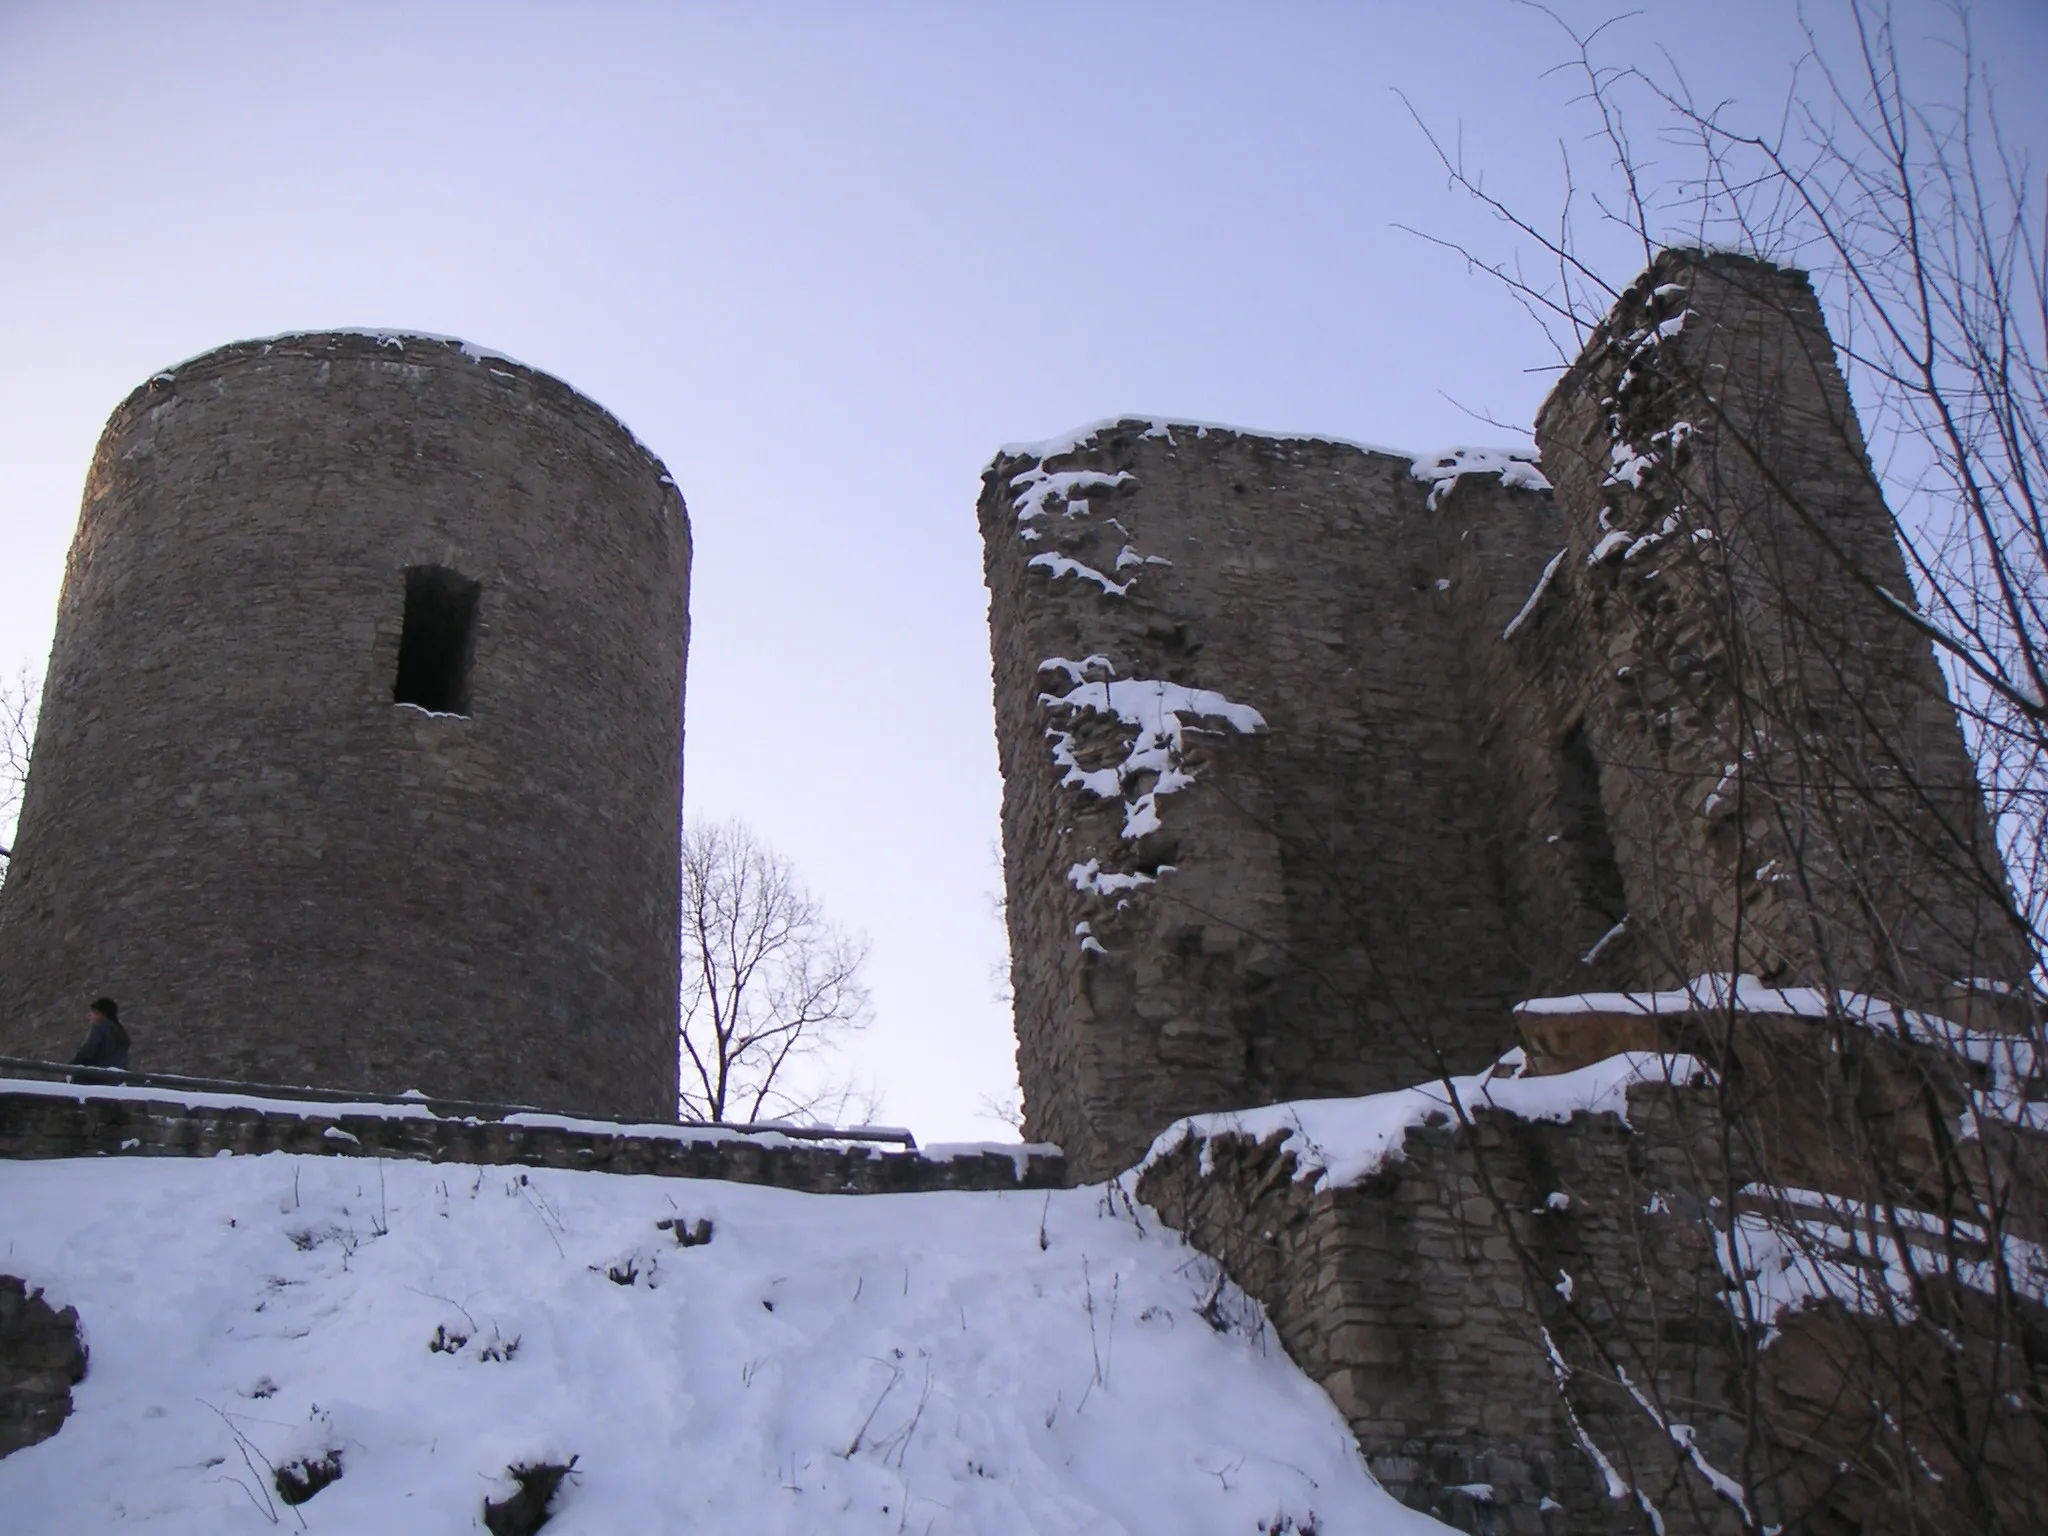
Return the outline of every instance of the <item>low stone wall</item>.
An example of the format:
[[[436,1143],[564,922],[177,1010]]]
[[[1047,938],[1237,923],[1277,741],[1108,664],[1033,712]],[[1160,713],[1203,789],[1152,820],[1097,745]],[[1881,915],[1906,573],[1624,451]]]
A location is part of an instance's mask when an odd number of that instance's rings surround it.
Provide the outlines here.
[[[1397,1497],[1461,1530],[1513,1535],[1643,1528],[1640,1507],[1613,1499],[1605,1478],[1579,1443],[1574,1419],[1634,1486],[1646,1487],[1672,1532],[1739,1531],[1740,1515],[1674,1460],[1663,1433],[1622,1385],[1616,1364],[1654,1401],[1685,1403],[1702,1451],[1717,1466],[1739,1461],[1740,1425],[1709,1405],[1730,1400],[1724,1367],[1738,1335],[1721,1293],[1709,1232],[1683,1199],[1651,1200],[1650,1193],[1700,1187],[1705,1099],[1684,1089],[1641,1085],[1630,1093],[1632,1129],[1611,1115],[1583,1115],[1561,1125],[1481,1112],[1468,1133],[1450,1125],[1410,1129],[1400,1155],[1359,1185],[1316,1189],[1276,1138],[1188,1140],[1145,1172],[1137,1193],[1265,1305],[1285,1349],[1346,1414],[1373,1475]],[[1685,1350],[1659,1349],[1660,1338],[1686,1336]]]
[[[2005,1250],[1998,1262],[1961,1198],[1915,1208],[1914,1143],[1886,1128],[1888,1079],[1849,1059],[1832,1081],[1790,1057],[1771,1098],[1732,1080],[1635,1084],[1625,1114],[1581,1113],[1566,1121],[1520,1118],[1494,1108],[1409,1129],[1395,1154],[1356,1182],[1319,1186],[1296,1159],[1323,1157],[1305,1124],[1260,1138],[1220,1127],[1184,1138],[1144,1169],[1136,1193],[1264,1305],[1285,1349],[1345,1413],[1373,1475],[1397,1497],[1463,1531],[1504,1535],[1656,1529],[1672,1536],[1773,1528],[1820,1531],[2048,1529],[2048,1406],[2039,1362],[2048,1356],[2042,1249],[2031,1240],[2048,1140],[2035,1130],[1986,1124],[1989,1142],[1964,1142],[1947,1167],[2002,1201]],[[1862,1173],[1828,1138],[1845,1126],[1823,1103],[1851,1104],[1867,1146]],[[1803,1090],[1806,1124],[1790,1123]]]
[[[0,1158],[30,1159],[110,1155],[199,1157],[266,1153],[390,1157],[437,1162],[508,1164],[763,1184],[813,1193],[850,1194],[1057,1188],[1066,1185],[1066,1163],[1056,1148],[1043,1147],[892,1150],[854,1143],[805,1143],[769,1133],[616,1125],[540,1115],[449,1117],[406,1104],[304,1104],[203,1095],[158,1095],[149,1090],[0,1080]]]

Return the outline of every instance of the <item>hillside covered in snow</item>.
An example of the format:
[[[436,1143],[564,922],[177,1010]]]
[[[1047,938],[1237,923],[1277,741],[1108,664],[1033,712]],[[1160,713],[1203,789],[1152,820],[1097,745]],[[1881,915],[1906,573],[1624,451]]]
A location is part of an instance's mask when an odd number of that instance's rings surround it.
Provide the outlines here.
[[[0,1461],[0,1525],[12,1536],[137,1528],[164,1533],[483,1530],[485,1504],[516,1492],[508,1467],[573,1463],[546,1529],[553,1536],[669,1531],[1338,1533],[1441,1530],[1375,1486],[1338,1411],[1278,1350],[1257,1308],[1219,1280],[1215,1267],[1114,1189],[830,1197],[724,1183],[560,1171],[276,1154],[203,1160],[135,1158],[0,1163],[0,1267],[78,1311],[91,1363],[60,1433]],[[326,1463],[341,1475],[295,1507],[280,1498],[277,1476]]]

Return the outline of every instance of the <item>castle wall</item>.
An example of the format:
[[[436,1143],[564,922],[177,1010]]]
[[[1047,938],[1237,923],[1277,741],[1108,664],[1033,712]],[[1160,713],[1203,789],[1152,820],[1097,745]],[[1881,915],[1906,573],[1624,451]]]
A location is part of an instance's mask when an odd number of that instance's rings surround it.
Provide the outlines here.
[[[990,589],[1014,982],[1028,1133],[1061,1144],[1085,1177],[1126,1166],[1166,1122],[1188,1112],[1276,1099],[1364,1093],[1489,1060],[1510,1041],[1509,1008],[1527,981],[1507,900],[1496,799],[1482,773],[1479,717],[1468,697],[1469,610],[1504,626],[1560,536],[1541,492],[1506,488],[1497,474],[1468,475],[1436,506],[1407,458],[1337,443],[1125,421],[1068,442],[1000,456],[987,474],[980,508]],[[1460,561],[1493,582],[1485,595],[1458,591]],[[1466,529],[1482,530],[1485,559],[1460,554]]]
[[[67,574],[15,856],[0,902],[0,1054],[68,1057],[95,994],[120,1001],[138,1068],[433,1094],[671,1118],[676,1084],[678,833],[689,532],[681,497],[658,461],[605,411],[545,374],[443,340],[320,333],[226,347],[156,377],[113,413],[92,467]],[[464,716],[393,703],[409,569],[430,565],[480,584]]]
[[[1672,1531],[1739,1531],[1742,1522],[1709,1485],[1677,1469],[1661,1430],[1620,1385],[1614,1361],[1656,1402],[1685,1404],[1710,1465],[1739,1466],[1743,1436],[1737,1413],[1739,1330],[1713,1266],[1711,1228],[1671,1208],[1672,1192],[1719,1186],[1700,1159],[1712,1150],[1712,1105],[1698,1094],[1656,1084],[1631,1091],[1628,1120],[1585,1114],[1560,1125],[1483,1112],[1471,1127],[1414,1127],[1376,1175],[1358,1184],[1317,1187],[1275,1138],[1191,1137],[1144,1172],[1137,1194],[1264,1304],[1283,1347],[1345,1413],[1373,1475],[1397,1497],[1461,1530],[1520,1534],[1643,1529],[1635,1502],[1618,1503],[1573,1429],[1573,1419],[1633,1485],[1649,1489]],[[1575,1277],[1562,1292],[1535,1279]]]
[[[1538,442],[1570,534],[1559,582],[1527,638],[1576,629],[1577,680],[1551,686],[1553,716],[1578,713],[1601,769],[1605,806],[1627,891],[1638,980],[1665,984],[1702,971],[1748,970],[1770,979],[1855,986],[1962,1013],[1974,1004],[1955,984],[1975,976],[2016,983],[2027,967],[1979,788],[1929,641],[1887,607],[1882,592],[1909,599],[1913,590],[1819,310],[1804,274],[1741,258],[1666,251],[1622,300],[1538,415]]]
[[[2025,975],[2026,959],[1972,766],[1928,641],[1886,604],[1912,587],[1805,276],[1744,258],[1667,252],[1629,293],[1543,408],[1537,435],[1554,498],[1506,458],[1463,450],[1425,461],[1326,442],[1125,420],[996,459],[980,501],[991,609],[1020,1071],[1031,1134],[1060,1142],[1090,1176],[1114,1172],[1178,1115],[1219,1107],[1373,1091],[1480,1064],[1508,1043],[1506,1009],[1518,996],[1672,984],[1708,971],[1881,992],[1994,1026],[1995,992]]]
[[[821,1195],[1061,1188],[1068,1184],[1064,1162],[1052,1148],[959,1146],[922,1149],[795,1140],[770,1132],[611,1123],[543,1115],[478,1115],[475,1108],[416,1101],[353,1104],[285,1101],[147,1087],[61,1085],[0,1078],[0,1160],[130,1156],[203,1158],[274,1153],[395,1159],[483,1166],[510,1165],[761,1184]]]
[[[1451,1064],[1506,1044],[1487,1023],[1501,996],[1645,989],[1730,970],[1912,1003],[1956,1022],[1910,1042],[1836,1018],[1585,1002],[1584,1017],[1530,1016],[1531,1069],[1549,1072],[1628,1050],[1691,1052],[1710,1068],[1689,1088],[1637,1087],[1623,1116],[1529,1123],[1490,1110],[1409,1130],[1377,1170],[1347,1185],[1300,1177],[1306,1124],[1266,1140],[1198,1130],[1147,1160],[1135,1192],[1264,1304],[1285,1349],[1344,1410],[1378,1479],[1463,1530],[1893,1528],[1915,1503],[2035,1524],[2044,1448],[2033,1409],[2001,1385],[2015,1341],[2040,1325],[2036,1291],[1980,1292],[1984,1199],[2024,1270],[2039,1226],[2039,1138],[2014,1106],[2039,1091],[2024,1037],[1998,1069],[1992,1039],[2038,1027],[2017,988],[2028,964],[1967,750],[1928,639],[1896,611],[1912,586],[1806,277],[1745,258],[1666,252],[1625,296],[1543,408],[1537,434],[1554,499],[1511,491],[1454,454],[1432,468],[1331,446],[1125,424],[994,465],[982,503],[996,636],[1021,1066],[1039,1134],[1084,1137],[1080,1166],[1101,1174],[1202,1097],[1234,1107],[1405,1084],[1436,1075],[1397,1023],[1426,1017]],[[1225,720],[1161,823],[1217,830],[1201,848],[1232,933],[1284,917],[1255,987],[1244,965],[1173,984],[1179,870],[1125,895],[1142,915],[1092,929],[1106,952],[1076,956],[1053,837],[1112,847],[1089,783],[1062,785],[1033,735],[1074,712],[1055,698],[1030,713],[1025,667],[1091,647],[1258,707],[1258,731]],[[1028,500],[1061,473],[1094,476],[1122,521],[1177,561],[1118,595],[1057,565],[1109,547],[1100,504]],[[1142,1026],[1148,1008],[1237,1007],[1248,1070],[1195,1081]],[[1875,1214],[1921,1276],[1914,1309],[1870,1302]],[[1781,1315],[1763,1297],[1795,1254],[1844,1274]],[[1079,1098],[1107,1041],[1134,1092]],[[1142,649],[1160,627],[1217,643],[1172,657]],[[1887,1436],[1912,1445],[1925,1485],[1894,1478]],[[1055,668],[1057,695],[1096,674]]]
[[[2048,1440],[2034,1407],[2016,1391],[2015,1340],[2048,1323],[2035,1280],[1998,1299],[1986,1270],[1952,1281],[1954,1252],[1940,1218],[1905,1207],[1899,1224],[1926,1310],[1875,1303],[1885,1284],[1904,1285],[1905,1266],[1841,1214],[1886,1207],[1751,1182],[1767,1166],[1785,1176],[1781,1146],[1760,1149],[1722,1114],[1742,1101],[1703,1079],[1688,1087],[1650,1081],[1629,1088],[1625,1113],[1536,1122],[1481,1108],[1467,1125],[1412,1126],[1377,1170],[1355,1182],[1320,1183],[1281,1134],[1260,1141],[1232,1132],[1191,1135],[1145,1167],[1136,1194],[1263,1303],[1283,1347],[1345,1413],[1374,1477],[1404,1502],[1471,1532],[1820,1530],[2034,1529],[2043,1519]],[[1846,1128],[1841,1088],[1861,1074],[1833,1061],[1834,1095],[1811,1073],[1779,1096],[1834,1107],[1786,1128],[1812,1152],[1792,1175],[1812,1177]],[[2036,1184],[2048,1138],[2022,1131],[2019,1152]],[[1826,1293],[1775,1311],[1777,1303],[1826,1270]],[[1924,1480],[1897,1475],[1901,1441]]]

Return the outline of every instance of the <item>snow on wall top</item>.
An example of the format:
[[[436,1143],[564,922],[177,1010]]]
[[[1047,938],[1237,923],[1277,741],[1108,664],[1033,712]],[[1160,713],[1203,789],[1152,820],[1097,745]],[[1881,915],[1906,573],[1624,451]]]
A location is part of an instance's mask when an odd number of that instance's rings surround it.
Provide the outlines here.
[[[1990,1091],[1974,1095],[1973,1112],[2048,1129],[2048,1105],[2029,1102],[2028,1085],[2041,1071],[2034,1042],[2027,1036],[1973,1028],[1927,1012],[1901,1007],[1885,1000],[1857,992],[1806,987],[1772,988],[1752,974],[1702,973],[1679,988],[1662,991],[1586,993],[1526,1000],[1516,1005],[1517,1015],[1623,1014],[1670,1015],[1712,1011],[1846,1021],[1917,1044],[1941,1047],[1989,1071]]]
[[[383,327],[338,326],[295,330],[258,337],[246,338],[228,345],[235,346],[256,346],[266,350],[276,344],[320,335],[346,335],[366,337],[395,352],[403,353],[410,342],[432,343],[455,349],[475,363],[502,362],[536,374],[546,372],[506,354],[456,336],[413,329]],[[216,346],[187,358],[154,376],[164,378],[223,349]]]
[[[1408,460],[1412,477],[1432,484],[1428,507],[1433,511],[1459,478],[1469,474],[1496,474],[1511,488],[1547,493],[1552,487],[1541,473],[1535,449],[1454,446],[1425,454],[1324,433],[1272,431],[1176,418],[1154,418],[1129,414],[1095,421],[1043,441],[1004,444],[991,464],[1019,456],[1041,462],[1089,447],[1102,433],[1126,426],[1143,426],[1142,437],[1162,439],[1176,447],[1175,433],[1187,433],[1199,439],[1213,432],[1283,441],[1318,442],[1353,448],[1365,453]]]
[[[1912,1316],[1929,1275],[1948,1275],[1973,1290],[1995,1295],[2005,1286],[2037,1304],[2048,1300],[2048,1250],[2009,1233],[2000,1233],[2000,1254],[1971,1257],[1967,1251],[1989,1235],[1974,1223],[1955,1222],[1957,1244],[1947,1242],[1948,1224],[1935,1214],[1898,1206],[1875,1207],[1850,1198],[1812,1191],[1752,1184],[1740,1193],[1754,1208],[1738,1209],[1714,1236],[1721,1271],[1748,1295],[1745,1309],[1730,1292],[1730,1308],[1765,1325],[1758,1347],[1768,1347],[1784,1315],[1829,1299],[1865,1316]]]
[[[1258,1142],[1279,1134],[1282,1151],[1295,1155],[1295,1181],[1311,1180],[1315,1189],[1350,1186],[1372,1178],[1388,1161],[1399,1158],[1409,1130],[1454,1119],[1452,1092],[1461,1115],[1488,1108],[1532,1120],[1567,1121],[1579,1114],[1610,1114],[1627,1121],[1627,1091],[1637,1083],[1687,1084],[1705,1070],[1691,1056],[1626,1052],[1568,1073],[1524,1077],[1524,1053],[1517,1048],[1480,1073],[1440,1081],[1352,1099],[1306,1100],[1186,1117],[1165,1130],[1126,1178],[1131,1188],[1144,1171],[1192,1139],[1201,1143],[1203,1173],[1210,1172],[1209,1141],[1227,1136]]]
[[[0,1092],[12,1095],[167,1104],[192,1109],[244,1109],[267,1115],[318,1120],[349,1117],[560,1130],[579,1134],[703,1144],[742,1142],[766,1148],[806,1148],[897,1142],[927,1161],[944,1161],[996,1152],[1011,1156],[1022,1173],[1031,1156],[1057,1156],[1059,1149],[1040,1143],[978,1143],[919,1148],[905,1128],[873,1125],[832,1129],[829,1133],[794,1125],[716,1125],[598,1120],[535,1110],[520,1110],[489,1117],[448,1113],[424,1098],[346,1100],[270,1097],[259,1094],[118,1083],[70,1083],[33,1078],[0,1077]]]

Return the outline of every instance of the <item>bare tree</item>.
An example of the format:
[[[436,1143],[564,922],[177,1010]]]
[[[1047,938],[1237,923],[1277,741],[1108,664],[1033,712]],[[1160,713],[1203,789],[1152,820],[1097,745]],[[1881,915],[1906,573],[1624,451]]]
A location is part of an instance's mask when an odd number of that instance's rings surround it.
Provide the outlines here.
[[[692,822],[682,848],[682,1114],[711,1121],[839,1118],[852,1103],[872,1114],[876,1106],[841,1080],[820,1079],[823,1059],[871,1018],[870,998],[860,979],[868,941],[831,923],[787,862],[738,821]]]
[[[0,680],[0,884],[5,881],[16,821],[25,787],[39,704],[39,690],[26,664],[22,664],[12,679]]]

